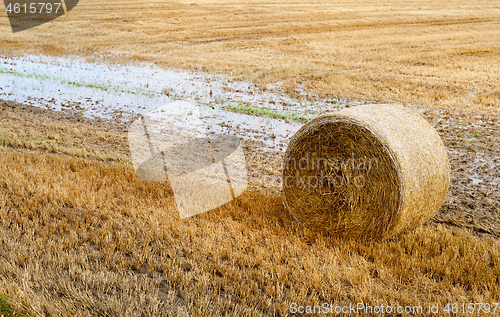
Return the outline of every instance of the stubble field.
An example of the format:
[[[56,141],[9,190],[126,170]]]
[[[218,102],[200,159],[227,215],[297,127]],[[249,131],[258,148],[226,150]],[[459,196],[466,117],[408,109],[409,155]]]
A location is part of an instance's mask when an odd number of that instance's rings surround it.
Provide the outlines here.
[[[449,194],[441,212],[422,227],[385,242],[366,243],[341,240],[311,231],[296,223],[285,208],[282,195],[271,188],[247,191],[234,201],[205,214],[184,220],[179,220],[173,195],[168,183],[143,181],[136,178],[128,155],[125,127],[86,119],[76,114],[66,114],[8,102],[1,102],[0,213],[1,229],[0,286],[14,306],[33,315],[58,316],[117,316],[132,315],[155,316],[288,316],[294,304],[312,306],[327,303],[333,307],[359,303],[397,307],[439,305],[443,314],[446,303],[498,302],[500,295],[499,197],[493,186],[482,188],[471,183],[461,172],[468,157],[456,154],[451,157],[453,178]],[[498,158],[498,133],[493,147],[479,142],[467,145],[452,133],[440,130],[449,151],[462,146],[470,156],[475,149]],[[477,130],[465,128],[465,140]],[[402,313],[404,317],[426,313]],[[371,315],[360,310],[359,315]],[[259,180],[250,179],[254,186]]]
[[[146,61],[169,67],[224,73],[237,79],[256,82],[263,87],[277,83],[291,95],[299,95],[303,92],[313,93],[323,97],[335,97],[408,103],[450,109],[486,111],[498,113],[498,100],[500,96],[500,5],[495,1],[388,1],[381,3],[375,0],[345,1],[262,1],[258,0],[242,1],[116,1],[106,2],[90,0],[81,2],[72,11],[50,23],[14,35],[10,30],[5,12],[0,13],[0,34],[1,50],[7,50],[9,54],[28,53],[48,55],[76,55],[94,59],[105,56],[106,61],[127,62]]]
[[[105,3],[85,0],[63,17],[35,29],[12,34],[5,14],[0,15],[0,55],[80,56],[94,62],[124,64],[151,62],[164,67],[222,73],[230,81],[247,80],[263,90],[277,91],[297,100],[341,99],[345,102],[396,102],[416,108],[440,134],[449,155],[452,173],[449,192],[439,213],[421,227],[386,241],[371,243],[340,239],[311,231],[294,221],[285,208],[279,182],[263,182],[280,178],[282,151],[272,152],[255,142],[244,143],[251,187],[232,202],[204,214],[180,221],[169,183],[147,182],[135,177],[127,142],[128,121],[84,118],[81,104],[56,111],[0,99],[0,294],[5,293],[14,310],[36,316],[290,316],[292,305],[313,306],[328,302],[332,307],[360,303],[376,306],[412,307],[413,312],[396,314],[403,316],[423,315],[430,304],[440,306],[440,315],[453,315],[444,311],[447,304],[500,302],[500,75],[500,6],[494,1],[460,2],[378,1],[330,2],[253,1],[143,2],[118,1]],[[234,127],[230,128],[237,135],[243,132]]]

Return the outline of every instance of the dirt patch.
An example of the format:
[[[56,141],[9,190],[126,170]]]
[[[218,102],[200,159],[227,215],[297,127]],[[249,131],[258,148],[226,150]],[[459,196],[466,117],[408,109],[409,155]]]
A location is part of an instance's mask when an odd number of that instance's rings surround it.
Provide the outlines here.
[[[457,112],[434,110],[426,110],[423,114],[437,130],[441,136],[448,152],[451,166],[451,175],[449,191],[443,206],[432,220],[439,222],[469,229],[477,235],[492,235],[500,238],[500,117],[486,114],[468,114]]]
[[[53,121],[75,124],[82,124],[102,129],[114,131],[120,133],[127,133],[127,126],[124,124],[117,123],[110,120],[99,118],[95,118],[91,119],[84,116],[78,112],[79,108],[74,106],[69,106],[61,111],[54,111],[49,109],[45,109],[16,102],[0,99],[0,110],[3,111],[13,112],[18,114],[24,118],[36,118],[40,119],[44,118]]]

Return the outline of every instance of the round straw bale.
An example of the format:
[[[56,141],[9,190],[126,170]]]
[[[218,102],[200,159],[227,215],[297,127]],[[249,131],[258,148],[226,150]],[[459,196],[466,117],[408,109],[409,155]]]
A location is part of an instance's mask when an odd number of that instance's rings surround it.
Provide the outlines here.
[[[442,205],[448,189],[450,173],[450,167],[446,150],[437,132],[417,113],[404,107],[393,105],[364,105],[345,109],[336,113],[322,115],[305,124],[291,139],[285,155],[283,174],[283,190],[288,208],[294,218],[309,227],[338,236],[377,240],[384,239],[420,225],[432,217]]]

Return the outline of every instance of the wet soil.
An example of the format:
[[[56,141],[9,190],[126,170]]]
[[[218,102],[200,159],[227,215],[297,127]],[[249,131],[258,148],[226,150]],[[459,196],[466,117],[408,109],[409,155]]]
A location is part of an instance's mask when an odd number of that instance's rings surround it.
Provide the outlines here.
[[[426,110],[422,114],[439,133],[448,152],[451,168],[451,175],[449,191],[445,201],[438,213],[431,221],[466,228],[477,235],[500,237],[500,117],[487,114],[476,114],[437,110]]]

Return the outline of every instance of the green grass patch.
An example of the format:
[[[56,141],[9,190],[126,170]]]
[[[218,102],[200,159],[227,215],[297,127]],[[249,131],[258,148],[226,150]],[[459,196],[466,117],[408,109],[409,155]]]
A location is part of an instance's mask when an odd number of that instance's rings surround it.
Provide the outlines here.
[[[0,317],[17,317],[26,316],[24,313],[20,313],[15,311],[11,306],[8,301],[7,295],[5,294],[0,294]]]
[[[312,117],[286,111],[277,111],[272,109],[261,107],[254,107],[249,104],[241,102],[237,103],[233,103],[229,102],[221,106],[221,109],[228,111],[264,117],[291,121],[304,123],[313,118]]]
[[[133,90],[122,88],[115,88],[111,86],[102,83],[94,82],[88,83],[68,80],[43,74],[31,73],[23,73],[13,70],[6,69],[0,67],[0,74],[9,74],[24,78],[33,78],[41,80],[52,80],[68,85],[76,87],[83,87],[97,89],[105,91],[109,91],[121,93],[126,93],[144,95],[151,97],[155,95],[155,91],[141,87],[139,87]]]

